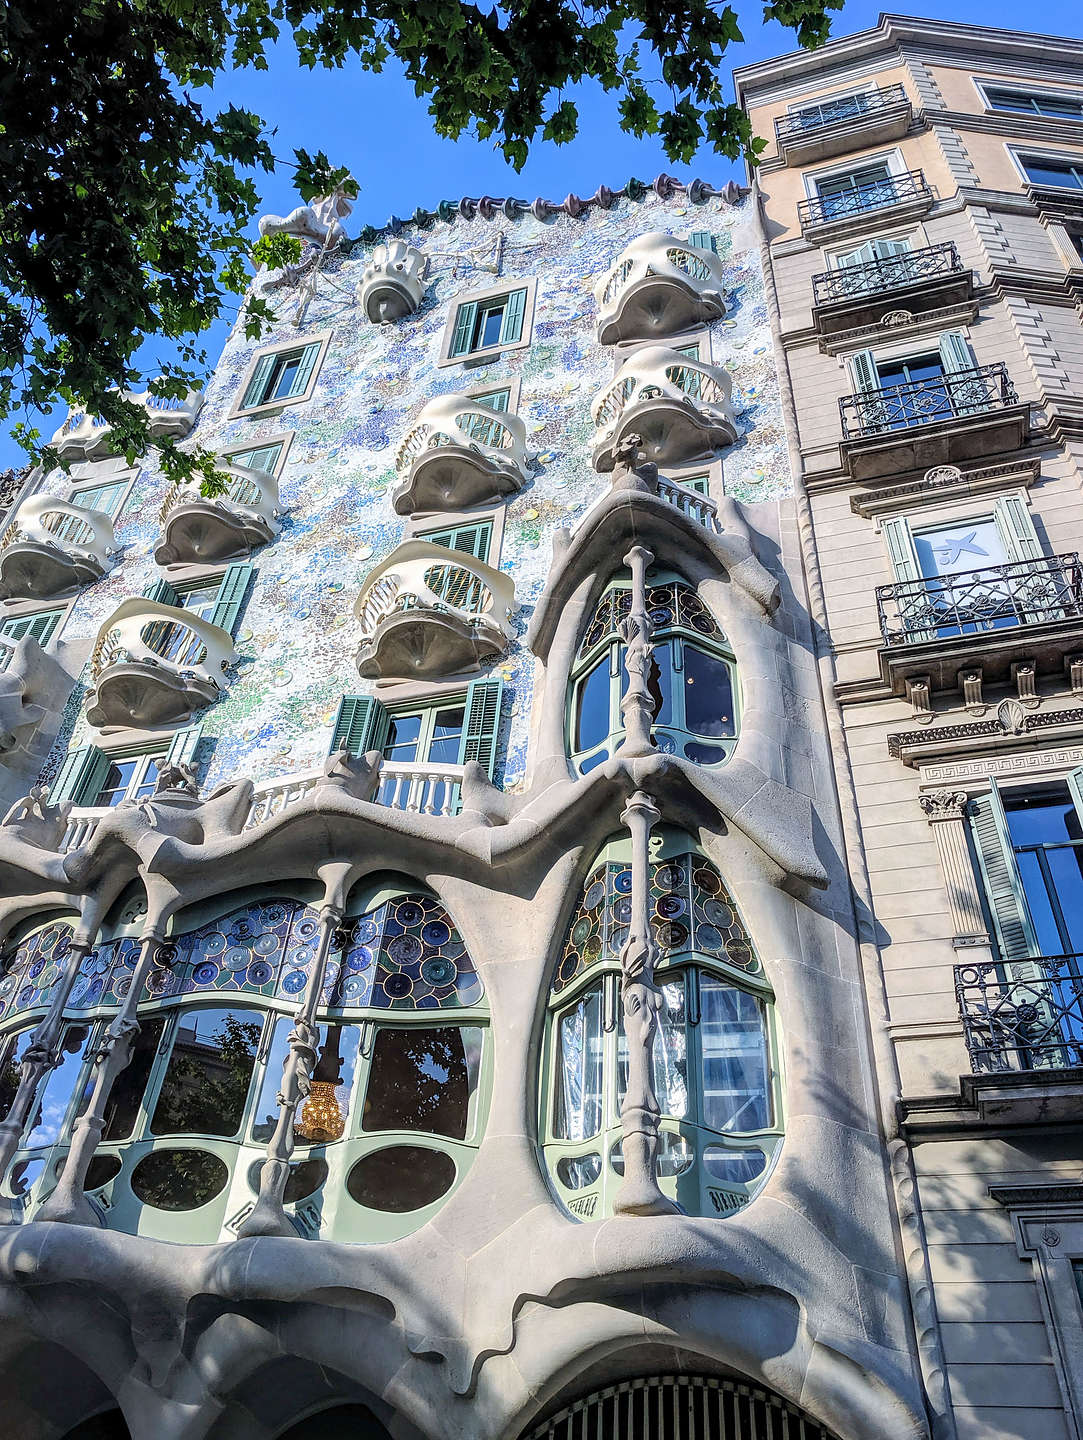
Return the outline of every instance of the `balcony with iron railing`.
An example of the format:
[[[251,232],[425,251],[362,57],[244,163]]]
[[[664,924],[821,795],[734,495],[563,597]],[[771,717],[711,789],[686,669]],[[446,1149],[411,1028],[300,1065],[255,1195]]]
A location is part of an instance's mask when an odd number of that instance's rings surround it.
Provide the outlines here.
[[[50,599],[67,595],[99,579],[106,571],[115,548],[111,518],[105,513],[78,506],[55,496],[46,495],[29,498],[21,507],[0,540],[0,599]]]
[[[158,396],[148,390],[140,393],[125,392],[124,399],[145,409],[148,415],[150,439],[155,440],[163,438],[182,439],[191,431],[203,403],[203,391],[191,390],[182,398]],[[53,436],[50,445],[64,461],[92,460],[105,457],[111,453],[111,426],[108,422],[79,410],[72,410],[63,424]]]
[[[223,672],[237,659],[232,640],[225,630],[189,612],[140,597],[124,601],[101,627],[91,659],[92,692],[87,713],[88,723],[99,729],[146,727],[182,724],[221,696]]]
[[[639,236],[629,244],[594,288],[598,314],[598,336],[600,344],[667,339],[695,326],[715,321],[727,313],[723,293],[723,268],[719,255],[659,231]]]
[[[933,690],[955,689],[960,671],[975,668],[988,683],[1010,680],[1012,664],[1024,658],[1040,673],[1062,674],[1065,658],[1079,649],[1083,633],[1083,571],[1077,554],[1071,553],[1009,562],[972,571],[900,582],[877,587],[876,598],[883,647],[880,653],[882,675],[896,694],[904,694],[906,679],[929,674]]]
[[[607,472],[614,468],[615,453],[627,435],[638,434],[644,458],[663,467],[697,463],[712,459],[717,450],[734,443],[738,430],[731,402],[731,379],[727,370],[658,345],[633,352],[594,400],[591,413],[598,431],[592,459],[597,470]]]
[[[399,478],[391,498],[398,514],[462,509],[515,495],[529,481],[530,469],[525,422],[516,415],[488,407],[483,400],[464,395],[450,395],[436,398],[425,406],[395,454]]]
[[[472,556],[419,540],[405,542],[367,577],[354,608],[362,636],[356,658],[360,676],[370,679],[433,679],[476,671],[502,655],[511,639],[510,617],[515,606],[513,579]]]
[[[277,518],[279,498],[277,480],[267,471],[225,463],[220,467],[228,480],[227,494],[211,499],[203,498],[198,481],[174,484],[163,502],[159,515],[162,528],[154,553],[158,565],[189,564],[218,564],[245,559],[277,534],[281,528]]]
[[[928,380],[861,391],[839,400],[843,437],[840,457],[851,478],[860,482],[1018,451],[1028,436],[1029,407],[1021,403],[1003,362],[990,365],[943,373]]]
[[[1083,1068],[1083,958],[1077,953],[1000,962],[986,961],[954,966],[955,987],[966,1044],[974,1073],[1012,1073]]]
[[[816,332],[823,336],[880,324],[888,314],[905,311],[910,317],[970,302],[974,293],[974,271],[964,265],[954,244],[947,242],[877,259],[862,264],[842,266],[813,276],[813,321]]]
[[[920,216],[933,207],[934,197],[921,169],[870,181],[839,193],[818,196],[799,202],[798,217],[803,237],[820,242],[882,224],[900,222]]]
[[[906,134],[912,119],[912,105],[902,85],[897,84],[806,105],[775,121],[776,142],[779,155],[787,165],[804,164],[901,137]]]

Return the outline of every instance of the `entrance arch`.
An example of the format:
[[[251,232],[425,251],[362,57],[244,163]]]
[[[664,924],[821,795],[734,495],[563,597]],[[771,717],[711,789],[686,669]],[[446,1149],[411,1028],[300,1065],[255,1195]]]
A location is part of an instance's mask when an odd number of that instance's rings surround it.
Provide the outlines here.
[[[362,1404],[345,1404],[322,1410],[294,1424],[277,1436],[275,1440],[390,1440],[387,1430],[373,1415],[370,1409]]]

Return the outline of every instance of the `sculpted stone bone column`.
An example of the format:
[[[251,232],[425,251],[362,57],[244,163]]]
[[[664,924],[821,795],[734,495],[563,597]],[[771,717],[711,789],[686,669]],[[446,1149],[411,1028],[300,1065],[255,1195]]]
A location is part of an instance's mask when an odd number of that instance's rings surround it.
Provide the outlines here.
[[[620,623],[619,632],[625,646],[625,666],[628,677],[628,683],[620,705],[625,734],[620,750],[625,758],[644,757],[655,750],[651,729],[655,708],[648,681],[652,661],[651,624],[646,605],[646,570],[655,557],[649,549],[636,545],[623,557],[632,572],[631,611]]]
[[[41,1083],[47,1073],[57,1067],[61,1059],[59,1044],[64,1025],[64,1013],[83,960],[92,948],[91,934],[84,930],[75,934],[70,942],[63,972],[56,985],[49,1010],[40,1023],[21,1061],[19,1082],[15,1097],[5,1119],[0,1124],[0,1175],[4,1175],[21,1141],[28,1122],[36,1106]],[[8,1197],[0,1196],[0,1224],[17,1223],[20,1218],[18,1206]]]
[[[267,1158],[261,1169],[259,1193],[255,1205],[237,1232],[240,1238],[269,1235],[297,1238],[297,1232],[285,1212],[283,1199],[295,1143],[295,1127],[298,1104],[308,1096],[317,1059],[319,1033],[315,1019],[321,996],[332,939],[343,918],[348,867],[334,865],[325,883],[325,898],[321,908],[319,942],[303,998],[296,1013],[294,1025],[288,1037],[281,1087],[276,1097],[279,1109],[276,1127],[267,1147]]]

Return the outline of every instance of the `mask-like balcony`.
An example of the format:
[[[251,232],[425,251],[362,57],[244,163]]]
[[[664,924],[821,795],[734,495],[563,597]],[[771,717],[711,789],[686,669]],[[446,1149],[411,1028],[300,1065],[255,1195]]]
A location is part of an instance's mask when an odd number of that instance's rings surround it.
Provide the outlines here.
[[[419,250],[398,238],[377,245],[357,287],[358,298],[369,320],[375,323],[390,323],[411,315],[419,308],[425,293],[424,275],[427,267],[427,257]]]
[[[400,478],[393,492],[393,506],[400,515],[418,511],[463,509],[516,494],[527,482],[529,471],[525,424],[518,416],[493,410],[480,401],[461,395],[439,397],[426,405],[398,450],[396,464]]]
[[[125,397],[130,403],[141,406],[148,411],[150,439],[155,440],[167,437],[177,440],[186,437],[192,429],[203,403],[203,391],[193,389],[182,400],[153,396],[149,391],[140,393],[126,393]],[[111,454],[111,426],[105,421],[81,411],[72,411],[62,426],[54,435],[50,443],[62,459],[72,461],[100,459]]]
[[[599,343],[607,345],[623,341],[662,339],[725,316],[725,304],[722,292],[722,262],[714,252],[700,249],[659,231],[641,236],[631,242],[596,287]]]
[[[108,514],[79,507],[55,496],[37,496],[25,502],[0,543],[0,599],[46,599],[67,595],[99,579],[107,569],[114,546],[113,526]]]
[[[852,479],[859,481],[888,477],[945,464],[956,464],[1019,450],[1028,435],[1029,406],[1021,404],[1003,362],[978,368],[946,372],[929,380],[862,391],[839,400],[843,432],[841,458]]]
[[[433,679],[481,669],[504,653],[511,637],[510,616],[515,604],[512,578],[466,554],[414,539],[403,544],[367,577],[354,609],[362,632],[356,659],[359,674],[366,679]]]
[[[247,558],[254,551],[272,539],[281,529],[276,517],[278,502],[278,487],[275,477],[262,470],[225,464],[220,467],[230,478],[228,494],[212,499],[201,497],[198,481],[174,486],[163,504],[160,514],[162,529],[154,554],[158,565],[188,563],[214,564]]]
[[[835,269],[813,276],[813,324],[822,337],[879,324],[891,312],[906,311],[911,317],[971,301],[974,294],[974,272],[963,264],[953,243],[948,242]]]
[[[1083,632],[1083,573],[1076,553],[1015,561],[966,572],[900,582],[878,587],[876,595],[883,646],[880,652],[881,676],[896,695],[906,694],[906,680],[928,675],[933,691],[951,691],[958,685],[960,671],[978,671],[983,683],[1009,683],[1013,664],[1025,659],[1039,675],[1063,676],[1065,659],[1079,651]]]
[[[803,237],[819,243],[852,233],[915,219],[931,209],[935,198],[921,170],[917,170],[867,181],[838,192],[801,201],[798,206],[798,216]]]
[[[898,84],[807,105],[775,121],[777,152],[787,166],[808,164],[836,155],[897,139],[906,134],[912,119],[912,107],[902,85]]]
[[[716,450],[734,443],[738,432],[731,404],[731,378],[725,370],[658,345],[634,352],[594,400],[591,413],[599,433],[593,451],[594,468],[606,473],[614,468],[614,452],[626,435],[639,434],[645,458],[663,467],[712,459]]]
[[[89,723],[97,728],[143,728],[184,723],[222,695],[222,674],[237,658],[228,632],[186,611],[139,597],[126,600],[102,626],[91,662],[93,690],[87,715]]]

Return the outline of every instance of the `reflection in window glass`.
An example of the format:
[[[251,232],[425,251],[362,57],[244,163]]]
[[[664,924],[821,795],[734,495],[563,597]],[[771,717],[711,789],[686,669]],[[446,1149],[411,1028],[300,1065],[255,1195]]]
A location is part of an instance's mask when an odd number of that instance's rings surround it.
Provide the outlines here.
[[[299,1102],[295,1127],[295,1143],[296,1147],[329,1142],[345,1133],[348,1118],[359,1043],[359,1027],[351,1026],[322,1026],[319,1030],[317,1061],[313,1076],[313,1083],[332,1087],[319,1093],[325,1124],[304,1126],[302,1120],[305,1102]],[[253,1139],[266,1142],[273,1135],[278,1119],[277,1095],[281,1088],[283,1068],[288,1052],[288,1037],[296,1023],[290,1016],[280,1016],[276,1022],[252,1126]]]
[[[482,1037],[481,1028],[452,1026],[436,1028],[382,1028],[377,1033],[361,1123],[366,1131],[391,1130],[419,1130],[464,1140],[468,1132],[470,1103],[478,1083]]]
[[[19,1085],[21,1060],[31,1041],[33,1030],[27,1029],[8,1039],[4,1045],[2,1061],[0,1059],[0,1118],[6,1117],[16,1094]]]
[[[689,1113],[687,1058],[687,1016],[684,977],[659,985],[663,1003],[659,1015],[653,1050],[653,1082],[662,1115],[685,1119]],[[622,1019],[618,1055],[618,1098],[622,1102],[627,1088],[628,1050]]]
[[[40,1096],[33,1126],[23,1143],[28,1148],[53,1144],[59,1139],[65,1115],[82,1067],[91,1027],[85,1024],[68,1026],[61,1041],[59,1064],[49,1074]]]
[[[158,1017],[142,1021],[139,1034],[135,1037],[132,1048],[132,1057],[127,1067],[117,1076],[105,1108],[105,1121],[102,1136],[103,1140],[122,1140],[131,1135],[165,1024],[164,1018]],[[89,1102],[95,1079],[93,1069],[88,1076],[79,1108],[81,1114]]]
[[[184,1012],[180,1017],[169,1062],[151,1124],[152,1134],[196,1134],[229,1136],[235,1134],[241,1124],[263,1023],[250,1009],[199,1009]]]
[[[610,689],[609,658],[607,654],[596,663],[580,683],[576,716],[575,747],[577,752],[587,751],[605,739],[609,732],[610,710]]]
[[[154,1150],[142,1158],[132,1172],[131,1187],[137,1198],[153,1208],[175,1212],[195,1209],[207,1203],[222,1191],[229,1179],[228,1168],[222,1159],[205,1151],[189,1149]]]
[[[684,647],[684,680],[685,728],[694,734],[711,737],[731,737],[735,735],[735,726],[731,671],[725,661],[689,645]]]
[[[1001,794],[1008,830],[1040,953],[1049,955],[1083,952],[1083,827],[1065,784],[1057,784],[1034,790],[1004,790]]]
[[[603,1016],[601,988],[594,988],[583,995],[574,1009],[561,1017],[558,1032],[558,1066],[554,1131],[558,1139],[583,1140],[599,1133],[602,1122]]]
[[[767,1127],[770,1123],[769,1076],[765,1029],[761,1005],[752,995],[725,984],[705,971],[700,980],[701,1015],[700,1026],[703,1072],[703,1120],[706,1125],[720,1131],[750,1131]]]

